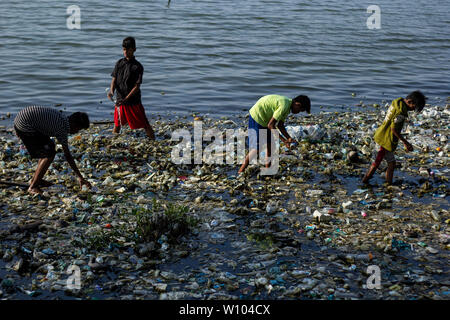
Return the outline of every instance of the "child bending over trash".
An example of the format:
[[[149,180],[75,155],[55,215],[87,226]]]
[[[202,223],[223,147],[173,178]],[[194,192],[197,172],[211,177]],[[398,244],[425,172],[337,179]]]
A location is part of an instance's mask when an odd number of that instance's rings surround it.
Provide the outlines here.
[[[425,105],[426,97],[419,91],[414,91],[407,96],[406,99],[400,98],[394,100],[388,110],[383,123],[375,132],[374,139],[377,145],[377,155],[375,160],[362,180],[363,183],[368,183],[383,159],[387,160],[388,166],[386,173],[386,181],[388,184],[392,184],[394,170],[395,168],[395,160],[394,151],[396,150],[399,140],[402,141],[407,151],[413,151],[413,146],[401,135],[401,131],[408,116],[408,111],[414,110],[418,113],[421,112]]]
[[[40,187],[49,187],[51,183],[43,179],[56,154],[54,142],[49,137],[56,137],[58,141],[62,146],[66,160],[78,178],[80,188],[84,185],[90,188],[91,184],[83,178],[70,152],[68,144],[68,135],[77,133],[82,129],[88,129],[90,124],[87,113],[76,112],[67,117],[58,110],[50,108],[35,106],[30,106],[20,111],[14,121],[14,126],[16,134],[23,142],[32,159],[39,158],[38,165],[29,187],[28,192],[32,194],[42,194]]]
[[[266,95],[258,100],[254,106],[250,109],[249,122],[248,126],[249,132],[249,152],[239,170],[238,173],[242,173],[248,165],[260,151],[263,145],[266,145],[266,159],[270,159],[271,153],[272,135],[271,131],[267,131],[267,140],[260,143],[259,139],[259,131],[269,129],[279,129],[281,134],[280,138],[288,147],[295,142],[288,134],[284,125],[284,122],[290,112],[297,114],[304,111],[310,114],[310,99],[304,95],[300,95],[292,99],[279,95]],[[266,168],[270,167],[270,161],[266,161]],[[256,131],[256,135],[250,133],[251,130]]]

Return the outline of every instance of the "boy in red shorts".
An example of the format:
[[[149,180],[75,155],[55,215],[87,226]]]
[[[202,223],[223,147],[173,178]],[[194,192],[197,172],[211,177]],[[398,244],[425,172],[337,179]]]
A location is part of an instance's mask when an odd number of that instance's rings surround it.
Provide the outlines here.
[[[135,39],[131,36],[124,39],[122,44],[124,57],[117,62],[111,75],[112,79],[110,89],[108,96],[111,100],[115,91],[117,99],[115,107],[114,120],[115,125],[113,132],[118,134],[122,125],[128,124],[131,129],[136,129],[143,128],[148,136],[151,140],[155,139],[154,133],[145,114],[144,108],[141,102],[141,95],[140,86],[142,82],[144,67],[135,59],[134,54],[136,47]]]
[[[362,180],[363,183],[368,183],[381,163],[384,158],[387,161],[388,165],[386,172],[386,181],[388,184],[392,184],[394,170],[396,165],[394,153],[397,147],[399,140],[402,141],[407,151],[413,151],[413,147],[401,134],[404,123],[408,116],[408,112],[414,110],[418,113],[421,112],[425,105],[426,97],[419,91],[414,91],[408,95],[405,99],[401,98],[395,99],[392,103],[387,112],[383,124],[375,131],[374,140],[377,145],[377,155],[375,160]]]

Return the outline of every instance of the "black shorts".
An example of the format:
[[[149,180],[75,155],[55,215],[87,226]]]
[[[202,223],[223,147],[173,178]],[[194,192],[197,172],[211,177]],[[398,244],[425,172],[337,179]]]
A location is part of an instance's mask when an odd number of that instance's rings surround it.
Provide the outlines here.
[[[32,159],[39,158],[49,158],[54,157],[56,153],[55,148],[55,144],[52,139],[48,136],[42,134],[38,132],[25,132],[21,131],[14,126],[17,135],[22,141],[30,155]]]

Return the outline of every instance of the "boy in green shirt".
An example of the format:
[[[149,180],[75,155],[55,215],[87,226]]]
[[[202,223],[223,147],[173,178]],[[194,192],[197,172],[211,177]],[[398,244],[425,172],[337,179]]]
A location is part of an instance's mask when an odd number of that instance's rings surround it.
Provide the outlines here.
[[[426,98],[420,91],[414,91],[407,96],[406,99],[400,98],[394,100],[388,110],[384,122],[376,131],[374,136],[374,140],[380,148],[379,149],[375,161],[371,166],[361,182],[367,183],[373,175],[383,159],[384,158],[388,163],[388,167],[386,173],[386,182],[391,185],[393,178],[393,174],[395,167],[395,160],[394,151],[396,150],[399,139],[403,142],[407,151],[413,151],[413,147],[400,133],[403,127],[404,123],[408,116],[408,111],[414,110],[418,113],[421,112],[424,107]]]
[[[289,147],[294,141],[288,134],[284,125],[284,122],[290,112],[296,114],[304,111],[310,114],[310,99],[306,96],[300,95],[293,99],[290,99],[284,96],[278,95],[266,95],[258,100],[254,106],[249,110],[249,152],[239,170],[238,173],[242,173],[246,168],[251,160],[255,157],[260,149],[259,138],[259,131],[267,129],[279,129],[282,135],[280,137],[283,142]],[[267,146],[266,159],[269,159],[271,155],[271,139],[272,133],[267,133],[267,141],[262,143],[262,144]],[[271,162],[267,161],[266,164],[266,168],[269,168]],[[254,129],[253,133],[250,132]]]

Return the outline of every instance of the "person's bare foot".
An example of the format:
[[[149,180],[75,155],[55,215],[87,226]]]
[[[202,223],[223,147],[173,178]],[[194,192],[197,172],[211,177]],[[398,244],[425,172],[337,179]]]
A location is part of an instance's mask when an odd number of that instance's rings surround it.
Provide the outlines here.
[[[41,195],[43,194],[42,190],[38,187],[30,187],[28,190],[29,193],[34,196],[35,195]]]
[[[37,185],[40,187],[49,187],[53,185],[54,184],[46,180],[42,179],[41,178],[40,183],[39,181]]]
[[[145,131],[147,136],[149,140],[155,140],[155,135],[153,129],[151,127],[147,127],[146,129],[145,127]]]
[[[362,182],[363,183],[367,184],[371,178],[371,177],[366,175],[366,176],[363,177]]]

